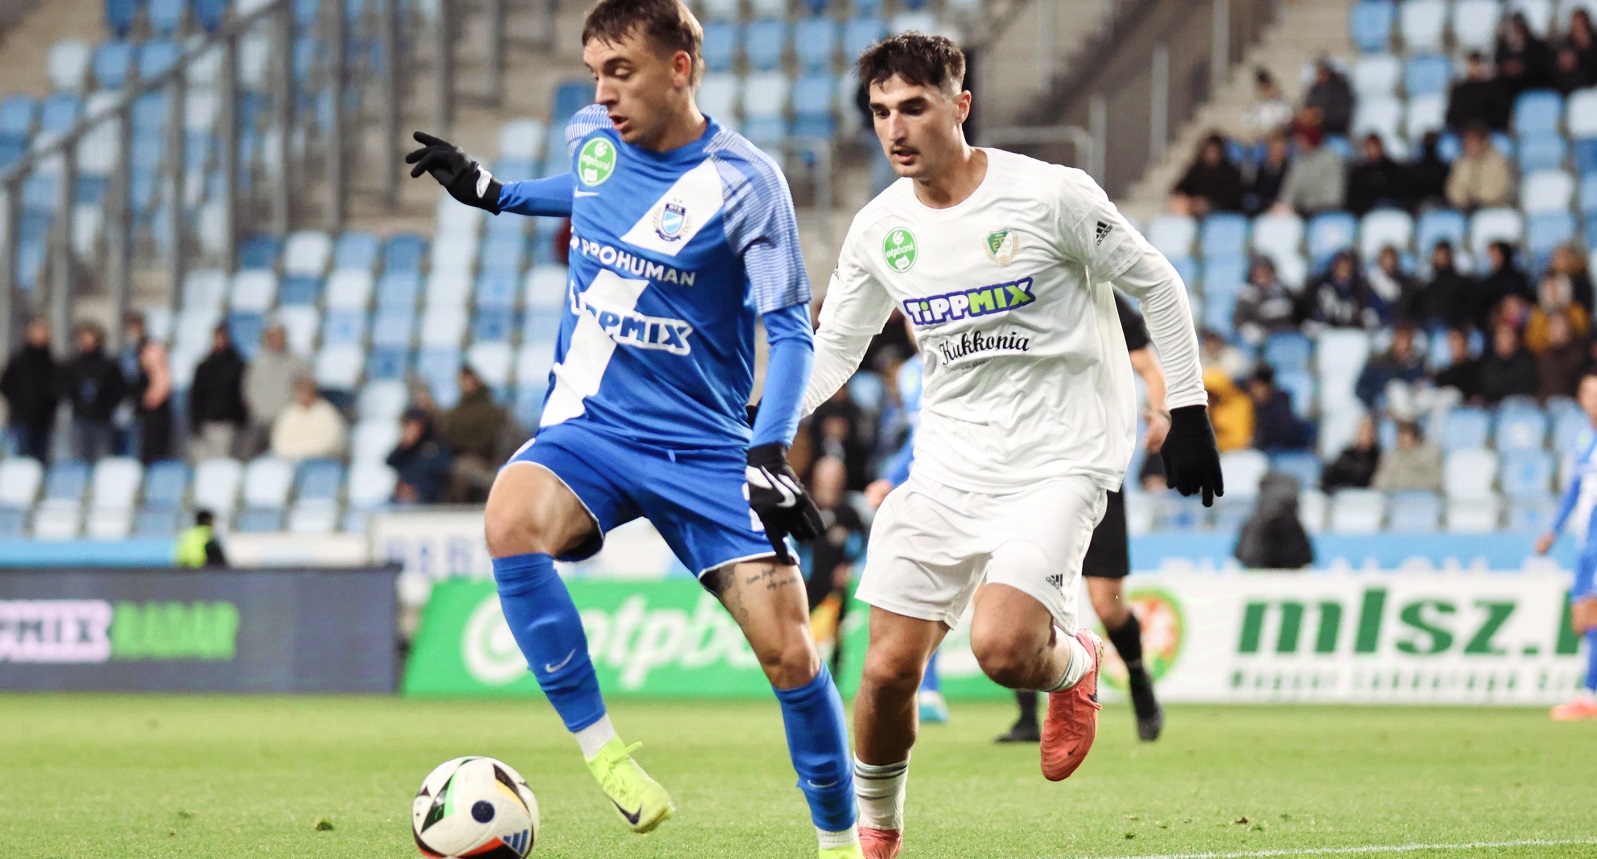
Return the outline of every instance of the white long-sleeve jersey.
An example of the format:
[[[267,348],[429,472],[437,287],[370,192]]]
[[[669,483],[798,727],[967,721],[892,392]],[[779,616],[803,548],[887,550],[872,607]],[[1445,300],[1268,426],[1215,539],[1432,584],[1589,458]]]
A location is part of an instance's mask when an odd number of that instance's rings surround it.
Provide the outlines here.
[[[925,362],[920,424],[915,451],[915,473],[951,487],[974,492],[1004,492],[1052,477],[1086,473],[1107,490],[1119,489],[1133,449],[1136,421],[1133,375],[1113,299],[1111,283],[1139,301],[1168,382],[1167,408],[1206,404],[1197,341],[1184,286],[1174,267],[1127,222],[1097,184],[1083,172],[996,149],[986,149],[987,175],[972,196],[950,208],[934,209],[917,200],[911,179],[900,179],[860,211],[850,227],[821,312],[814,367],[803,405],[806,415],[831,396],[855,371],[870,341],[898,306],[913,324]]]

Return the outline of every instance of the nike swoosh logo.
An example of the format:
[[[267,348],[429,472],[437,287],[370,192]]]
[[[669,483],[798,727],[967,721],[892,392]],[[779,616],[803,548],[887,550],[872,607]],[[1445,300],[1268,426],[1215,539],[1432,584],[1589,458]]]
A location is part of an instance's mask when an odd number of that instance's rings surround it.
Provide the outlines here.
[[[598,192],[578,190],[574,192],[574,197],[579,198],[600,196]]]
[[[637,811],[629,812],[612,799],[612,802],[624,818],[632,825],[636,825],[641,817],[641,805]]]
[[[577,650],[573,649],[559,664],[546,664],[545,667],[546,672],[551,674],[559,670],[569,664],[576,654]]]

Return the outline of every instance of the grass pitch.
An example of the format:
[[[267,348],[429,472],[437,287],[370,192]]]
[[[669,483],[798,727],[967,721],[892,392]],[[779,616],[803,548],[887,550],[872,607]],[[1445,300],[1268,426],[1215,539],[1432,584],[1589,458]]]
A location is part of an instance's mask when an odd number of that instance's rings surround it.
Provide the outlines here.
[[[521,702],[445,702],[376,698],[331,698],[5,695],[0,703],[0,850],[10,857],[404,857],[416,854],[409,833],[409,802],[420,780],[438,761],[466,753],[501,757],[526,775],[540,799],[544,825],[534,857],[814,857],[812,829],[786,755],[776,703],[618,703],[611,710],[624,739],[645,743],[639,759],[675,796],[679,813],[652,836],[628,833],[589,776],[573,744],[546,705]],[[924,728],[911,773],[905,859],[996,857],[1059,859],[1195,854],[1334,855],[1329,849],[1533,840],[1587,843],[1411,850],[1401,857],[1597,857],[1597,723],[1554,724],[1542,710],[1321,707],[1173,707],[1161,742],[1138,745],[1124,704],[1106,708],[1096,749],[1082,769],[1066,783],[1048,784],[1038,774],[1035,747],[998,747],[990,741],[1013,717],[1007,706],[955,704],[953,724]]]

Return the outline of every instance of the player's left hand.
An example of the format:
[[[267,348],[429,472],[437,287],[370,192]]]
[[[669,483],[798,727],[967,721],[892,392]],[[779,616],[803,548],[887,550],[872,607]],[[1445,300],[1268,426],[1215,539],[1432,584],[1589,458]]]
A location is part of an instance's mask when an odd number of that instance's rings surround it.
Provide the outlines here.
[[[1205,406],[1188,406],[1171,410],[1171,428],[1160,451],[1168,484],[1184,496],[1201,494],[1203,506],[1212,506],[1214,497],[1223,496],[1223,478],[1215,436]]]
[[[786,447],[778,442],[752,447],[748,450],[746,473],[750,507],[765,526],[767,536],[779,560],[788,565],[797,563],[786,549],[785,537],[790,535],[799,540],[806,541],[816,538],[822,530],[822,521],[816,505],[786,459]]]
[[[476,161],[470,159],[461,149],[438,137],[416,130],[412,137],[422,147],[407,154],[404,162],[415,165],[409,174],[416,179],[424,172],[428,173],[459,202],[498,214],[501,210],[499,206],[501,183]]]
[[[1151,453],[1159,452],[1170,429],[1170,417],[1168,413],[1162,410],[1149,409],[1145,415],[1146,431],[1143,442],[1145,450]]]

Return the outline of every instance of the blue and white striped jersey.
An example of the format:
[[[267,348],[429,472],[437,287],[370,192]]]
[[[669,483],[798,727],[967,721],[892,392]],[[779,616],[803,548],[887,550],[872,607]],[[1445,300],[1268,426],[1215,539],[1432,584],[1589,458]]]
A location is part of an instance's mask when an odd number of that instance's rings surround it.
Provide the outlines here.
[[[683,449],[748,445],[751,436],[744,409],[752,388],[757,316],[810,302],[811,292],[801,257],[796,216],[785,178],[771,159],[744,138],[711,120],[699,141],[662,153],[622,143],[601,105],[580,110],[567,127],[573,191],[567,303],[541,426],[580,420],[645,443]]]

